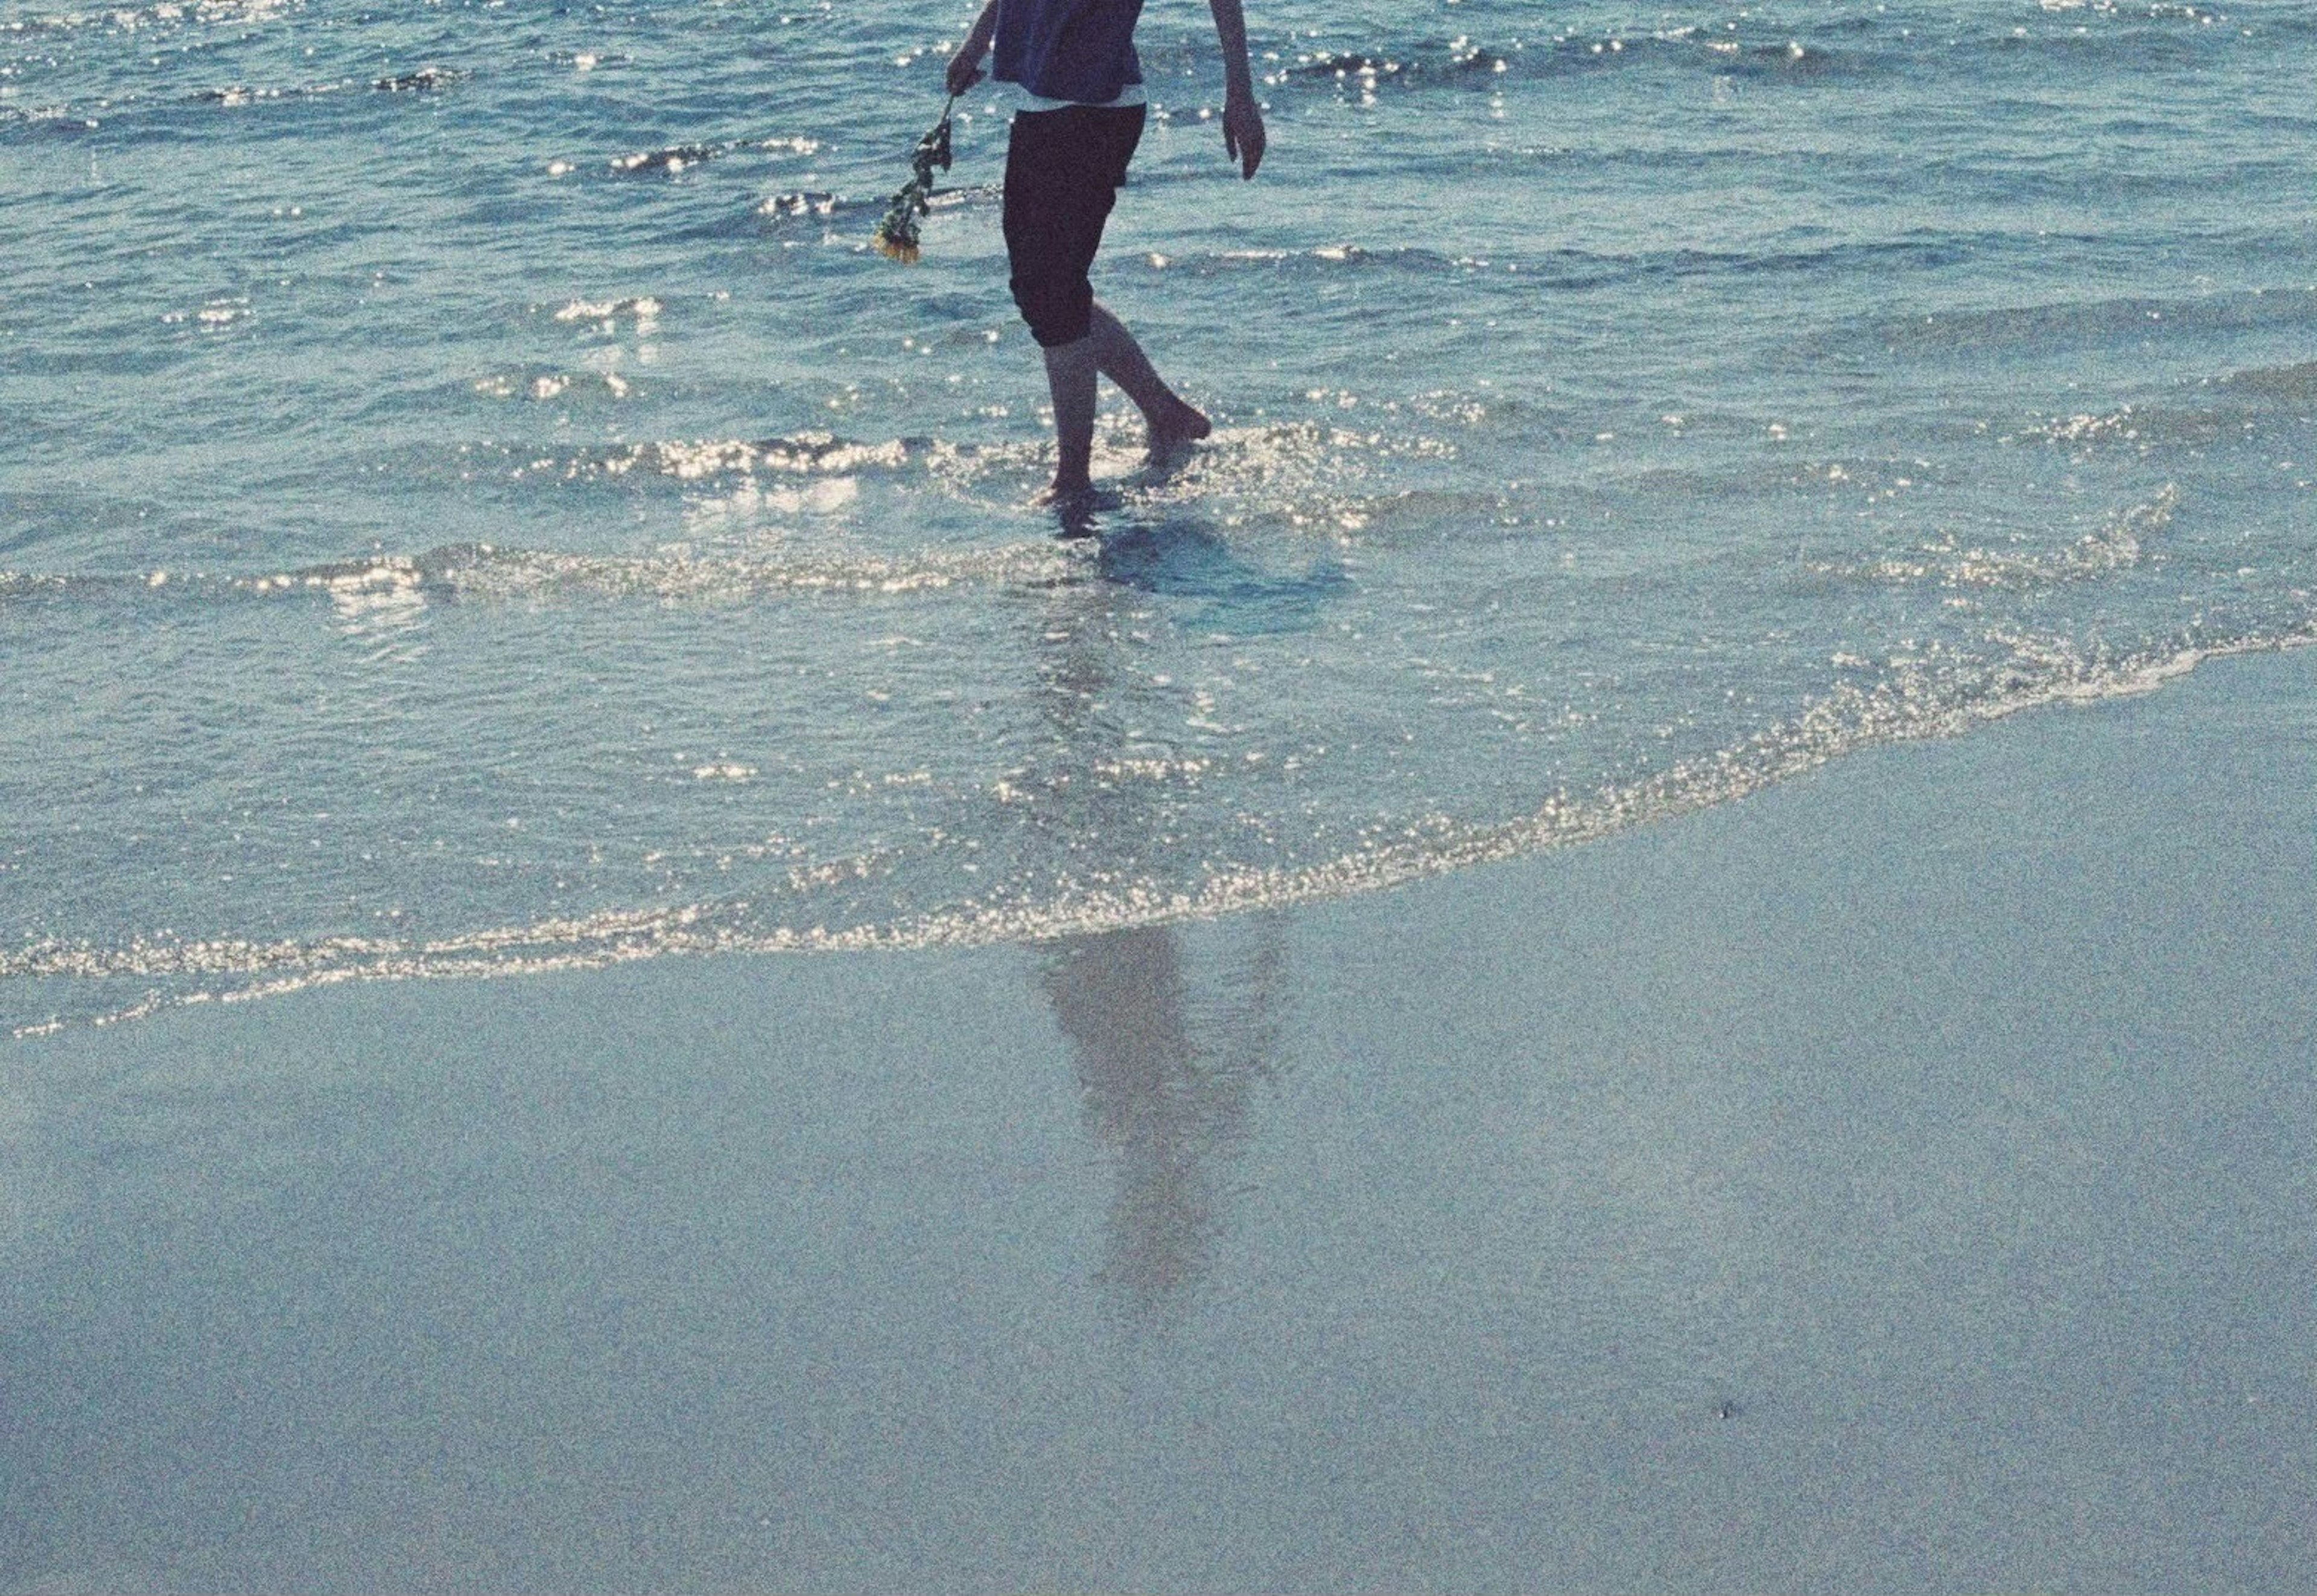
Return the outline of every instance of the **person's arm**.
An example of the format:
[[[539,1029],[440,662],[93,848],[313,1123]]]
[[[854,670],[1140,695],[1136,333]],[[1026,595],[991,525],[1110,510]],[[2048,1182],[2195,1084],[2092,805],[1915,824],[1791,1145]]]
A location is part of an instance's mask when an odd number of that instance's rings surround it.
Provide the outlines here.
[[[981,78],[980,62],[989,49],[994,31],[998,0],[988,0],[968,36],[950,62],[946,71],[946,87],[952,95],[962,94]]]
[[[1227,154],[1241,164],[1244,179],[1253,178],[1265,153],[1266,136],[1261,112],[1254,94],[1241,0],[1209,0],[1223,57],[1227,89],[1222,121]]]

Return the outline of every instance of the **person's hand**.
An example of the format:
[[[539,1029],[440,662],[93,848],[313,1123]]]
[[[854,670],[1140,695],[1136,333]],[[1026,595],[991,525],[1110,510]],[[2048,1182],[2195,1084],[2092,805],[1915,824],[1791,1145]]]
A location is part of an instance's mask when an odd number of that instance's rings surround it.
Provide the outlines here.
[[[1228,155],[1241,165],[1243,179],[1251,180],[1257,171],[1266,147],[1266,133],[1261,112],[1251,94],[1227,94],[1222,118],[1222,128]]]
[[[980,64],[988,47],[970,40],[952,58],[946,69],[945,81],[948,93],[953,95],[962,95],[983,77]]]

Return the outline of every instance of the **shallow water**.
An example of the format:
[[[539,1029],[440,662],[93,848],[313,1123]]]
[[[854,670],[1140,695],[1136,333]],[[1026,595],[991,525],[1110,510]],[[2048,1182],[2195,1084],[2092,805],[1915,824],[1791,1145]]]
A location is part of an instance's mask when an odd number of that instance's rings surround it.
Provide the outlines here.
[[[693,949],[944,942],[1072,933],[1372,886],[1726,800],[1865,744],[1953,731],[2030,704],[2141,690],[2208,655],[2317,636],[2317,269],[2305,219],[2317,24],[2297,5],[1792,4],[1765,8],[1261,4],[1252,17],[1274,149],[1252,186],[1224,166],[1205,7],[1153,0],[1141,31],[1155,112],[1096,284],[1219,433],[1173,471],[1140,471],[1127,414],[1105,417],[1096,537],[1071,538],[1025,502],[1051,466],[1036,357],[1006,299],[996,213],[1003,110],[975,94],[920,266],[887,264],[866,239],[938,94],[946,37],[900,4],[359,7],[219,1],[78,11],[0,2],[0,1021],[15,1033],[356,976],[505,973]]]

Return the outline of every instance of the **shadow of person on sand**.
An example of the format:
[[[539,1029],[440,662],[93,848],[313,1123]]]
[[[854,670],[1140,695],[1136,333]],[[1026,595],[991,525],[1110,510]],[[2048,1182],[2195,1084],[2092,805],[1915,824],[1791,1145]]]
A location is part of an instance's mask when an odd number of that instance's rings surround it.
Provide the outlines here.
[[[1309,627],[1326,601],[1349,588],[1351,579],[1339,560],[1317,559],[1301,572],[1283,573],[1257,565],[1229,538],[1195,516],[1125,503],[1113,497],[1056,508],[1061,538],[1093,542],[1095,571],[1102,581],[1158,596],[1206,600],[1205,607],[1184,617],[1187,623],[1246,634],[1288,632]]]

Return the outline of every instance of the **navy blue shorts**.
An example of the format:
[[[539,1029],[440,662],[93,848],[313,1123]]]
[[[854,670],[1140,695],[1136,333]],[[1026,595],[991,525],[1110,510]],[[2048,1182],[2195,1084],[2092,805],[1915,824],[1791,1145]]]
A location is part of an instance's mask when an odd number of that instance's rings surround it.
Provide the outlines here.
[[[1017,113],[1013,120],[1005,175],[1002,224],[1009,258],[1012,294],[1036,342],[1044,348],[1070,344],[1088,335],[1093,299],[1089,273],[1109,213],[1145,127],[1146,107],[1073,106]]]

